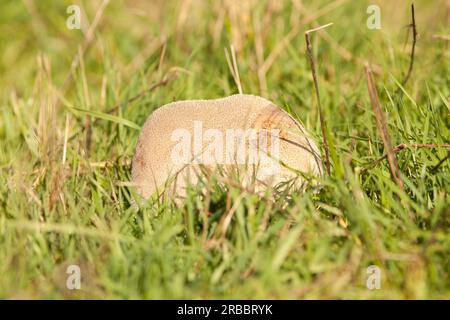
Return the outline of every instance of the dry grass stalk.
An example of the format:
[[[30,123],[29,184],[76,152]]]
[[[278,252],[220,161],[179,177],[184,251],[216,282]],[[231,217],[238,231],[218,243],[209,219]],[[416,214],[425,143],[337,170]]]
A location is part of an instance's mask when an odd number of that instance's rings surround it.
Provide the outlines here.
[[[433,35],[432,38],[434,39],[438,39],[446,41],[450,41],[450,35],[443,35],[435,34],[437,35]]]
[[[100,21],[102,17],[107,5],[109,4],[110,0],[103,0],[96,12],[95,16],[86,33],[84,41],[81,46],[81,53],[77,54],[74,58],[71,65],[71,70],[75,70],[80,62],[80,58],[84,56],[85,53],[91,44],[94,39],[95,32]],[[72,78],[73,73],[71,72],[67,76],[62,86],[62,91],[64,91]]]
[[[69,85],[73,79],[73,75],[75,70],[78,66],[80,62],[80,58],[83,57],[86,52],[89,48],[95,38],[95,32],[106,8],[110,1],[111,0],[103,0],[96,12],[95,16],[86,33],[85,32],[85,37],[83,42],[80,46],[77,52],[72,61],[70,71],[65,78],[63,83],[59,89],[64,95]],[[58,108],[60,100],[55,97],[55,103]]]
[[[410,62],[407,74],[404,79],[401,85],[405,85],[409,79],[411,75],[414,63],[415,48],[416,44],[417,36],[417,30],[416,26],[414,8],[414,4],[411,5],[411,10],[412,22],[410,26],[411,27],[412,27],[413,36],[413,40],[411,52],[410,57]]]
[[[322,134],[323,141],[325,154],[325,163],[328,176],[331,172],[329,154],[329,148],[327,139],[326,134],[326,122],[324,116],[322,107],[320,102],[320,98],[315,64],[309,33],[317,31],[332,25],[330,22],[329,24],[312,29],[305,32],[305,36],[307,47],[307,51],[312,73],[315,90],[317,101],[320,119]]]
[[[64,166],[66,161],[67,151],[68,140],[69,132],[69,116],[67,113],[66,118],[65,124],[64,139],[63,148],[62,163],[63,168]]]
[[[263,69],[264,57],[264,52],[262,32],[262,28],[260,20],[258,16],[254,15],[254,20],[253,18],[254,23],[255,43],[255,48],[257,67],[257,71],[260,88],[261,94],[264,98],[268,96],[268,88],[267,84],[266,75]]]
[[[395,154],[392,148],[392,144],[390,138],[387,128],[386,122],[383,115],[377,91],[376,87],[373,80],[371,68],[366,63],[365,70],[367,78],[368,89],[371,102],[376,119],[376,125],[384,145],[385,150],[389,164],[391,174],[394,180],[399,186],[402,190],[404,188],[404,184],[401,178],[400,170],[398,164]]]
[[[301,30],[304,26],[315,21],[319,18],[333,11],[338,8],[350,0],[337,0],[330,3],[319,9],[312,14],[306,17],[297,24],[293,26],[287,35],[277,43],[277,44],[267,57],[262,67],[264,73],[266,73],[275,61],[277,57],[281,54],[287,45],[292,42],[295,37]]]
[[[231,56],[231,60],[229,54],[226,48],[225,49],[225,54],[228,65],[229,68],[232,74],[234,80],[237,86],[239,94],[243,94],[239,73],[235,51],[234,47],[232,44],[230,47]]]
[[[79,57],[78,62],[79,60],[79,65],[82,83],[83,95],[85,105],[89,110],[91,107],[91,100],[87,80],[83,55],[81,47],[80,46],[78,51]],[[90,116],[86,116],[85,119],[84,129],[85,131],[85,151],[88,158],[90,154],[91,145],[92,141],[92,121]]]

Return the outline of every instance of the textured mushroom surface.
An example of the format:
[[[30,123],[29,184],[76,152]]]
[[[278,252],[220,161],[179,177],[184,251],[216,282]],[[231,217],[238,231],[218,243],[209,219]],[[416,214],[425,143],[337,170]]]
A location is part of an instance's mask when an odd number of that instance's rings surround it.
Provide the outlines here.
[[[166,188],[170,188],[170,194],[176,197],[184,197],[187,183],[196,183],[200,165],[215,169],[218,165],[229,168],[239,168],[242,183],[253,183],[256,190],[260,190],[270,185],[274,186],[279,183],[297,178],[300,183],[299,172],[322,175],[321,162],[316,144],[307,134],[304,128],[286,112],[268,100],[258,96],[238,94],[223,98],[211,100],[191,100],[174,102],[156,109],[147,119],[140,134],[132,166],[132,181],[138,193],[147,199],[157,191],[159,195]],[[237,140],[237,136],[229,133],[243,132],[276,132],[276,136],[269,134],[267,140],[257,136],[249,136],[242,145]],[[249,146],[259,146],[265,155],[265,160],[258,156],[252,158],[253,162],[249,161],[249,152],[242,156]],[[260,147],[267,144],[267,149]],[[270,158],[272,162],[268,162],[266,158]],[[263,139],[265,144],[259,144]],[[274,162],[280,165],[274,167]],[[189,148],[182,148],[187,144]],[[185,156],[189,151],[189,157]]]

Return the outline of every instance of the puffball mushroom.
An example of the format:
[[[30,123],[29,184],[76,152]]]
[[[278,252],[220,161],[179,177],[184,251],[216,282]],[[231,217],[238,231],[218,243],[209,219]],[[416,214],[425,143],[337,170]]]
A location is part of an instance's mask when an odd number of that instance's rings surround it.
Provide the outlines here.
[[[322,175],[321,162],[317,146],[299,123],[283,110],[265,98],[252,95],[239,94],[212,100],[192,100],[173,102],[156,109],[147,119],[141,131],[132,165],[132,184],[141,196],[148,198],[157,192],[160,194],[166,187],[173,196],[182,198],[186,193],[187,183],[197,183],[202,166],[212,169],[222,167],[232,170],[238,169],[240,182],[244,184],[252,183],[256,192],[289,180],[303,181],[298,172],[304,172],[318,176]]]

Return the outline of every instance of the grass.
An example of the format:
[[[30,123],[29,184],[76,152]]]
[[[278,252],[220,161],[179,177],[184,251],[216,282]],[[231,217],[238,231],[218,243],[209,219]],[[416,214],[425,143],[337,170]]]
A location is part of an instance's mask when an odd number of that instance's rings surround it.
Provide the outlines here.
[[[392,144],[448,144],[450,135],[450,77],[448,39],[449,32],[444,1],[414,1],[418,34],[414,66],[407,84],[400,85],[408,70],[412,40],[405,42],[410,18],[410,2],[375,1],[381,7],[382,29],[370,31],[366,26],[368,1],[271,1],[249,2],[235,9],[229,1],[111,1],[100,11],[101,1],[80,1],[83,10],[82,31],[65,28],[66,10],[71,1],[23,1],[3,2],[0,26],[0,104],[0,298],[118,298],[135,299],[173,298],[402,299],[450,299],[450,250],[449,161],[439,162],[447,156],[448,149],[407,147],[396,152],[403,189],[391,178],[388,160],[377,161],[385,152],[371,105],[363,65],[369,61]],[[243,93],[263,95],[284,108],[303,123],[321,145],[322,133],[303,32],[330,22],[334,25],[311,35],[331,163],[331,175],[323,177],[320,190],[308,189],[303,194],[282,186],[261,198],[235,183],[220,184],[214,178],[192,187],[182,209],[168,202],[142,201],[127,184],[130,179],[130,165],[139,131],[147,116],[160,105],[176,100],[224,97],[238,92],[223,49],[234,45]],[[66,267],[72,264],[81,266],[82,290],[66,289]],[[381,270],[381,290],[366,289],[366,267],[376,264]],[[95,29],[87,31],[96,14],[100,19]]]

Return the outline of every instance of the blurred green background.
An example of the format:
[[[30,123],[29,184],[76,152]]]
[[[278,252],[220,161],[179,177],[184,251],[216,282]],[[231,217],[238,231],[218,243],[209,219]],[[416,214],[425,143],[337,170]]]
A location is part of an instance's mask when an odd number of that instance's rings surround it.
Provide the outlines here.
[[[449,299],[449,255],[450,251],[449,164],[445,159],[450,136],[449,1],[414,1],[418,36],[412,76],[404,86],[400,85],[408,69],[412,43],[410,1],[188,1],[51,1],[1,1],[0,25],[0,298],[314,298]],[[304,36],[304,31],[330,22],[334,25],[312,35],[322,101],[329,130],[333,175],[323,178],[321,191],[308,190],[303,194],[282,190],[274,191],[276,201],[243,192],[238,188],[205,182],[212,197],[204,197],[195,187],[182,208],[156,201],[142,202],[128,186],[130,165],[139,131],[131,127],[140,126],[155,108],[175,100],[216,98],[238,93],[223,50],[234,47],[244,93],[261,95],[275,102],[301,121],[320,143],[321,133]],[[435,144],[436,148],[408,148],[397,154],[406,190],[402,190],[391,180],[387,161],[372,165],[384,153],[368,96],[363,63],[371,63],[393,145],[408,143]],[[82,274],[82,290],[69,290],[65,287],[67,265],[79,264]],[[373,263],[383,271],[380,291],[366,288],[366,268]],[[81,8],[81,30],[67,29],[67,7],[74,3]],[[367,6],[377,4],[381,11],[381,30],[367,29]],[[227,233],[219,234],[222,218],[233,210],[233,219]]]

